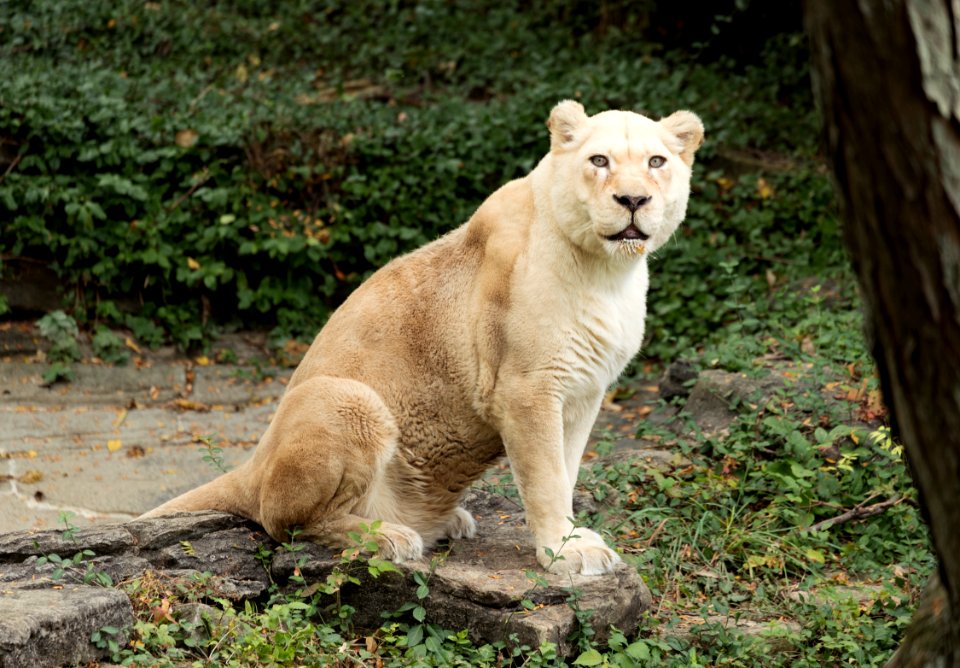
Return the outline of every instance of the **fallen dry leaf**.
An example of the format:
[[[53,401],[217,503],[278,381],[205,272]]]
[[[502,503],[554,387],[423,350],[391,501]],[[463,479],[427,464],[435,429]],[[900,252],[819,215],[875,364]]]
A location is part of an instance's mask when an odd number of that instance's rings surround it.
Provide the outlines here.
[[[172,405],[183,410],[189,410],[201,412],[206,412],[210,410],[209,406],[208,406],[199,402],[181,398],[173,400]]]
[[[773,189],[765,179],[761,177],[757,182],[757,190],[758,194],[761,199],[768,199],[774,195]]]
[[[197,143],[199,134],[195,130],[189,129],[177,131],[175,138],[176,145],[182,148],[189,148],[193,146]]]
[[[138,445],[134,445],[127,449],[126,453],[125,453],[128,458],[139,458],[145,456],[146,452],[144,448]]]
[[[160,604],[151,609],[151,613],[155,624],[163,620],[166,620],[172,623],[176,623],[171,613],[171,604],[169,599],[165,598],[161,600]]]
[[[35,484],[43,480],[43,473],[37,470],[30,469],[23,473],[17,480],[23,484]]]

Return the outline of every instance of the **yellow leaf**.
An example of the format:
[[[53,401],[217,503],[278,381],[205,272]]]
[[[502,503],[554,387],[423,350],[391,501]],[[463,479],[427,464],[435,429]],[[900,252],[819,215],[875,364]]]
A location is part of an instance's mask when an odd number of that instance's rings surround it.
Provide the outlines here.
[[[107,447],[110,452],[114,452],[118,450],[122,447],[122,441],[119,439],[111,439],[107,441]]]
[[[126,347],[127,347],[139,355],[141,352],[141,350],[132,338],[128,336],[125,339],[124,343]]]
[[[39,455],[38,454],[35,450],[29,450],[27,453],[27,457],[33,459],[31,458],[35,458]]]
[[[761,199],[768,199],[773,196],[774,192],[772,188],[765,179],[761,177],[757,182],[757,186],[758,194]]]
[[[190,269],[195,271],[200,269],[200,263],[193,258],[187,256],[187,264]]]
[[[241,63],[242,64],[238,65],[235,71],[235,76],[241,83],[245,83],[248,79],[248,71],[245,65]]]
[[[18,477],[18,481],[23,484],[35,484],[43,480],[43,473],[37,470],[30,469]]]
[[[210,360],[206,355],[202,355],[194,359],[195,363],[200,366],[207,366],[211,364]]]

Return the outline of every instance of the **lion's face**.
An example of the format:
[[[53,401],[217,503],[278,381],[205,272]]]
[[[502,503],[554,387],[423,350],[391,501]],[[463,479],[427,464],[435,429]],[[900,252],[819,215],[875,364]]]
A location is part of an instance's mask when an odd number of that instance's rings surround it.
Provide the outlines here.
[[[579,102],[565,101],[555,107],[550,117],[553,175],[552,192],[555,207],[563,213],[558,217],[567,234],[585,250],[616,256],[639,256],[657,249],[669,239],[685,216],[694,153],[703,140],[703,125],[692,112],[680,111],[658,122],[633,112],[607,111],[588,118]]]

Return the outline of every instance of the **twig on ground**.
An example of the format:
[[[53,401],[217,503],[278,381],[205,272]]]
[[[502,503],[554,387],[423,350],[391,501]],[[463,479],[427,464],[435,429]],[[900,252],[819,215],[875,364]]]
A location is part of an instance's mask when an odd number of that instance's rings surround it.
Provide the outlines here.
[[[818,522],[803,530],[803,531],[808,532],[823,530],[848,521],[867,518],[884,512],[890,508],[906,501],[906,497],[897,497],[866,506],[866,500],[853,508],[835,517]]]
[[[654,541],[664,527],[668,520],[668,518],[664,518],[654,530],[648,539],[647,538],[646,544],[648,547],[652,545]]]
[[[10,164],[3,174],[0,177],[0,182],[2,182],[13,170],[19,163],[25,154],[26,153],[19,153]]]
[[[208,181],[212,177],[209,171],[205,166],[200,176],[185,193],[181,194],[171,205],[167,207],[167,211],[171,212],[177,209],[183,201],[189,197]]]

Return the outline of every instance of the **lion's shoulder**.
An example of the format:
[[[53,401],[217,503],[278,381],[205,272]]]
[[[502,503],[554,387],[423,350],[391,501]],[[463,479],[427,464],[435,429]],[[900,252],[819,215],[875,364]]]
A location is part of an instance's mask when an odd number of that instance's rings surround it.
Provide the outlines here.
[[[466,240],[467,245],[480,247],[501,254],[522,248],[535,215],[535,208],[532,184],[530,178],[521,178],[508,182],[488,197],[480,206],[467,223]]]

